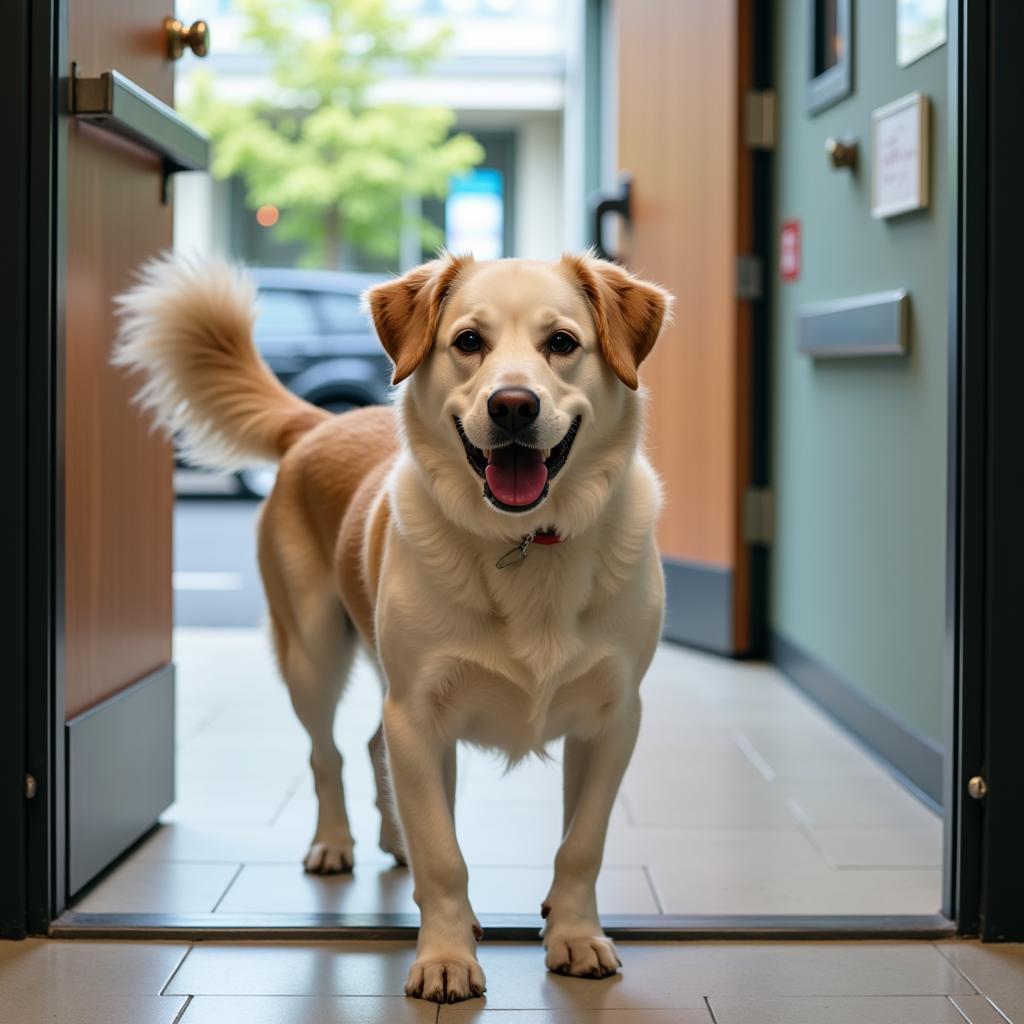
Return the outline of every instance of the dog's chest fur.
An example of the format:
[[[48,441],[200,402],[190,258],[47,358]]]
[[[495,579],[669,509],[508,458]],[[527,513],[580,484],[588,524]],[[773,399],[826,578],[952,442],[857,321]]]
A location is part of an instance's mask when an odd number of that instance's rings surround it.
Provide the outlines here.
[[[656,638],[660,622],[662,590],[648,524],[607,537],[593,534],[557,545],[529,547],[525,558],[499,570],[494,562],[511,544],[463,544],[414,512],[402,520],[388,544],[378,603],[378,645],[391,685],[414,698],[440,720],[443,728],[465,739],[501,748],[516,758],[569,731],[594,732],[636,682],[633,664],[639,636]]]

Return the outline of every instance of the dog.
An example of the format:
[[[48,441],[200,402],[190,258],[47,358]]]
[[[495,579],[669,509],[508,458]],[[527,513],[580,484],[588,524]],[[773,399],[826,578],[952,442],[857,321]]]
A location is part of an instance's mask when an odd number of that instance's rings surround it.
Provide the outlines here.
[[[230,471],[260,459],[279,463],[277,481],[258,518],[258,549],[276,656],[298,717],[309,733],[319,821],[304,866],[315,874],[352,870],[353,846],[341,781],[342,759],[332,735],[335,710],[359,644],[371,653],[382,674],[382,725],[370,744],[381,816],[380,847],[411,868],[422,923],[405,993],[442,1003],[481,995],[486,986],[476,947],[482,932],[467,895],[468,876],[453,826],[457,741],[499,750],[513,763],[564,737],[564,831],[542,912],[546,967],[581,978],[613,975],[622,964],[599,922],[595,890],[611,810],[637,737],[641,711],[639,688],[663,629],[664,581],[653,532],[662,502],[660,483],[642,449],[645,395],[637,375],[669,315],[672,299],[665,290],[587,252],[548,262],[513,259],[489,261],[445,254],[366,293],[365,302],[393,368],[394,405],[329,414],[288,392],[265,366],[252,341],[257,295],[242,271],[226,263],[163,257],[142,268],[137,284],[118,299],[122,325],[113,360],[143,377],[139,398],[195,464]]]

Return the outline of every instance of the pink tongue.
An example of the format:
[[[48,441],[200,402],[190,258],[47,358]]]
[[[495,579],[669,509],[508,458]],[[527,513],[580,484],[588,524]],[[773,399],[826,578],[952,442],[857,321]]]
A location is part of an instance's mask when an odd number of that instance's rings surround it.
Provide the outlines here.
[[[548,472],[540,450],[511,445],[493,452],[491,459],[485,469],[485,476],[492,494],[503,504],[511,506],[522,506],[531,504],[539,498],[547,481]]]

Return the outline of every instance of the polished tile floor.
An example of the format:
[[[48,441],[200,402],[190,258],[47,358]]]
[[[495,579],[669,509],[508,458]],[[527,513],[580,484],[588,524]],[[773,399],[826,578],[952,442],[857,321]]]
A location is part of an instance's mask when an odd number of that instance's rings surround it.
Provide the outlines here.
[[[644,684],[644,719],[639,744],[614,812],[599,889],[599,906],[605,914],[932,914],[940,905],[941,822],[769,666],[724,661],[663,644]],[[380,694],[370,666],[360,664],[337,717],[336,733],[346,759],[344,775],[357,844],[355,873],[331,878],[305,876],[299,864],[313,830],[315,807],[307,764],[307,742],[275,673],[265,634],[255,629],[180,629],[174,651],[179,673],[177,801],[164,816],[163,825],[76,905],[78,911],[266,916],[301,913],[415,913],[409,877],[375,846],[378,827],[366,741],[377,726]],[[457,811],[459,835],[470,871],[472,903],[478,914],[537,914],[548,885],[560,828],[560,771],[557,748],[551,763],[529,762],[505,776],[502,762],[470,750],[460,753]],[[215,951],[204,945],[186,964],[204,964]],[[190,1021],[215,1018],[198,999]],[[934,994],[899,989],[901,996]]]
[[[227,944],[34,941],[0,943],[0,1024],[429,1024],[786,1024],[1024,1024],[1024,946],[983,946],[970,942],[914,943],[620,943],[624,973],[600,981],[553,976],[545,972],[539,945],[482,943],[479,955],[489,980],[485,997],[454,1006],[429,1004],[401,996],[405,974],[414,954],[410,943]]]

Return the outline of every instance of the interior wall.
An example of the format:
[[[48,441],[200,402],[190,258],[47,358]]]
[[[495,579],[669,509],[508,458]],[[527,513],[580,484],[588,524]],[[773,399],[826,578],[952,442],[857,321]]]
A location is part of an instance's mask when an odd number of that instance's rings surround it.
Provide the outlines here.
[[[878,700],[889,711],[936,741],[942,737],[945,622],[947,439],[947,292],[952,194],[947,176],[947,46],[902,69],[896,65],[896,3],[854,2],[854,92],[816,117],[804,112],[806,0],[777,0],[775,7],[775,63],[780,115],[775,173],[775,241],[782,219],[801,219],[804,265],[798,283],[776,281],[774,313],[773,448],[776,530],[771,579],[771,627],[837,675]],[[905,357],[816,361],[796,351],[796,314],[801,305],[903,287],[910,291],[910,353]],[[871,218],[871,111],[918,89],[931,99],[931,208],[879,222]],[[861,146],[857,173],[829,168],[823,146],[829,135],[854,135]]]

